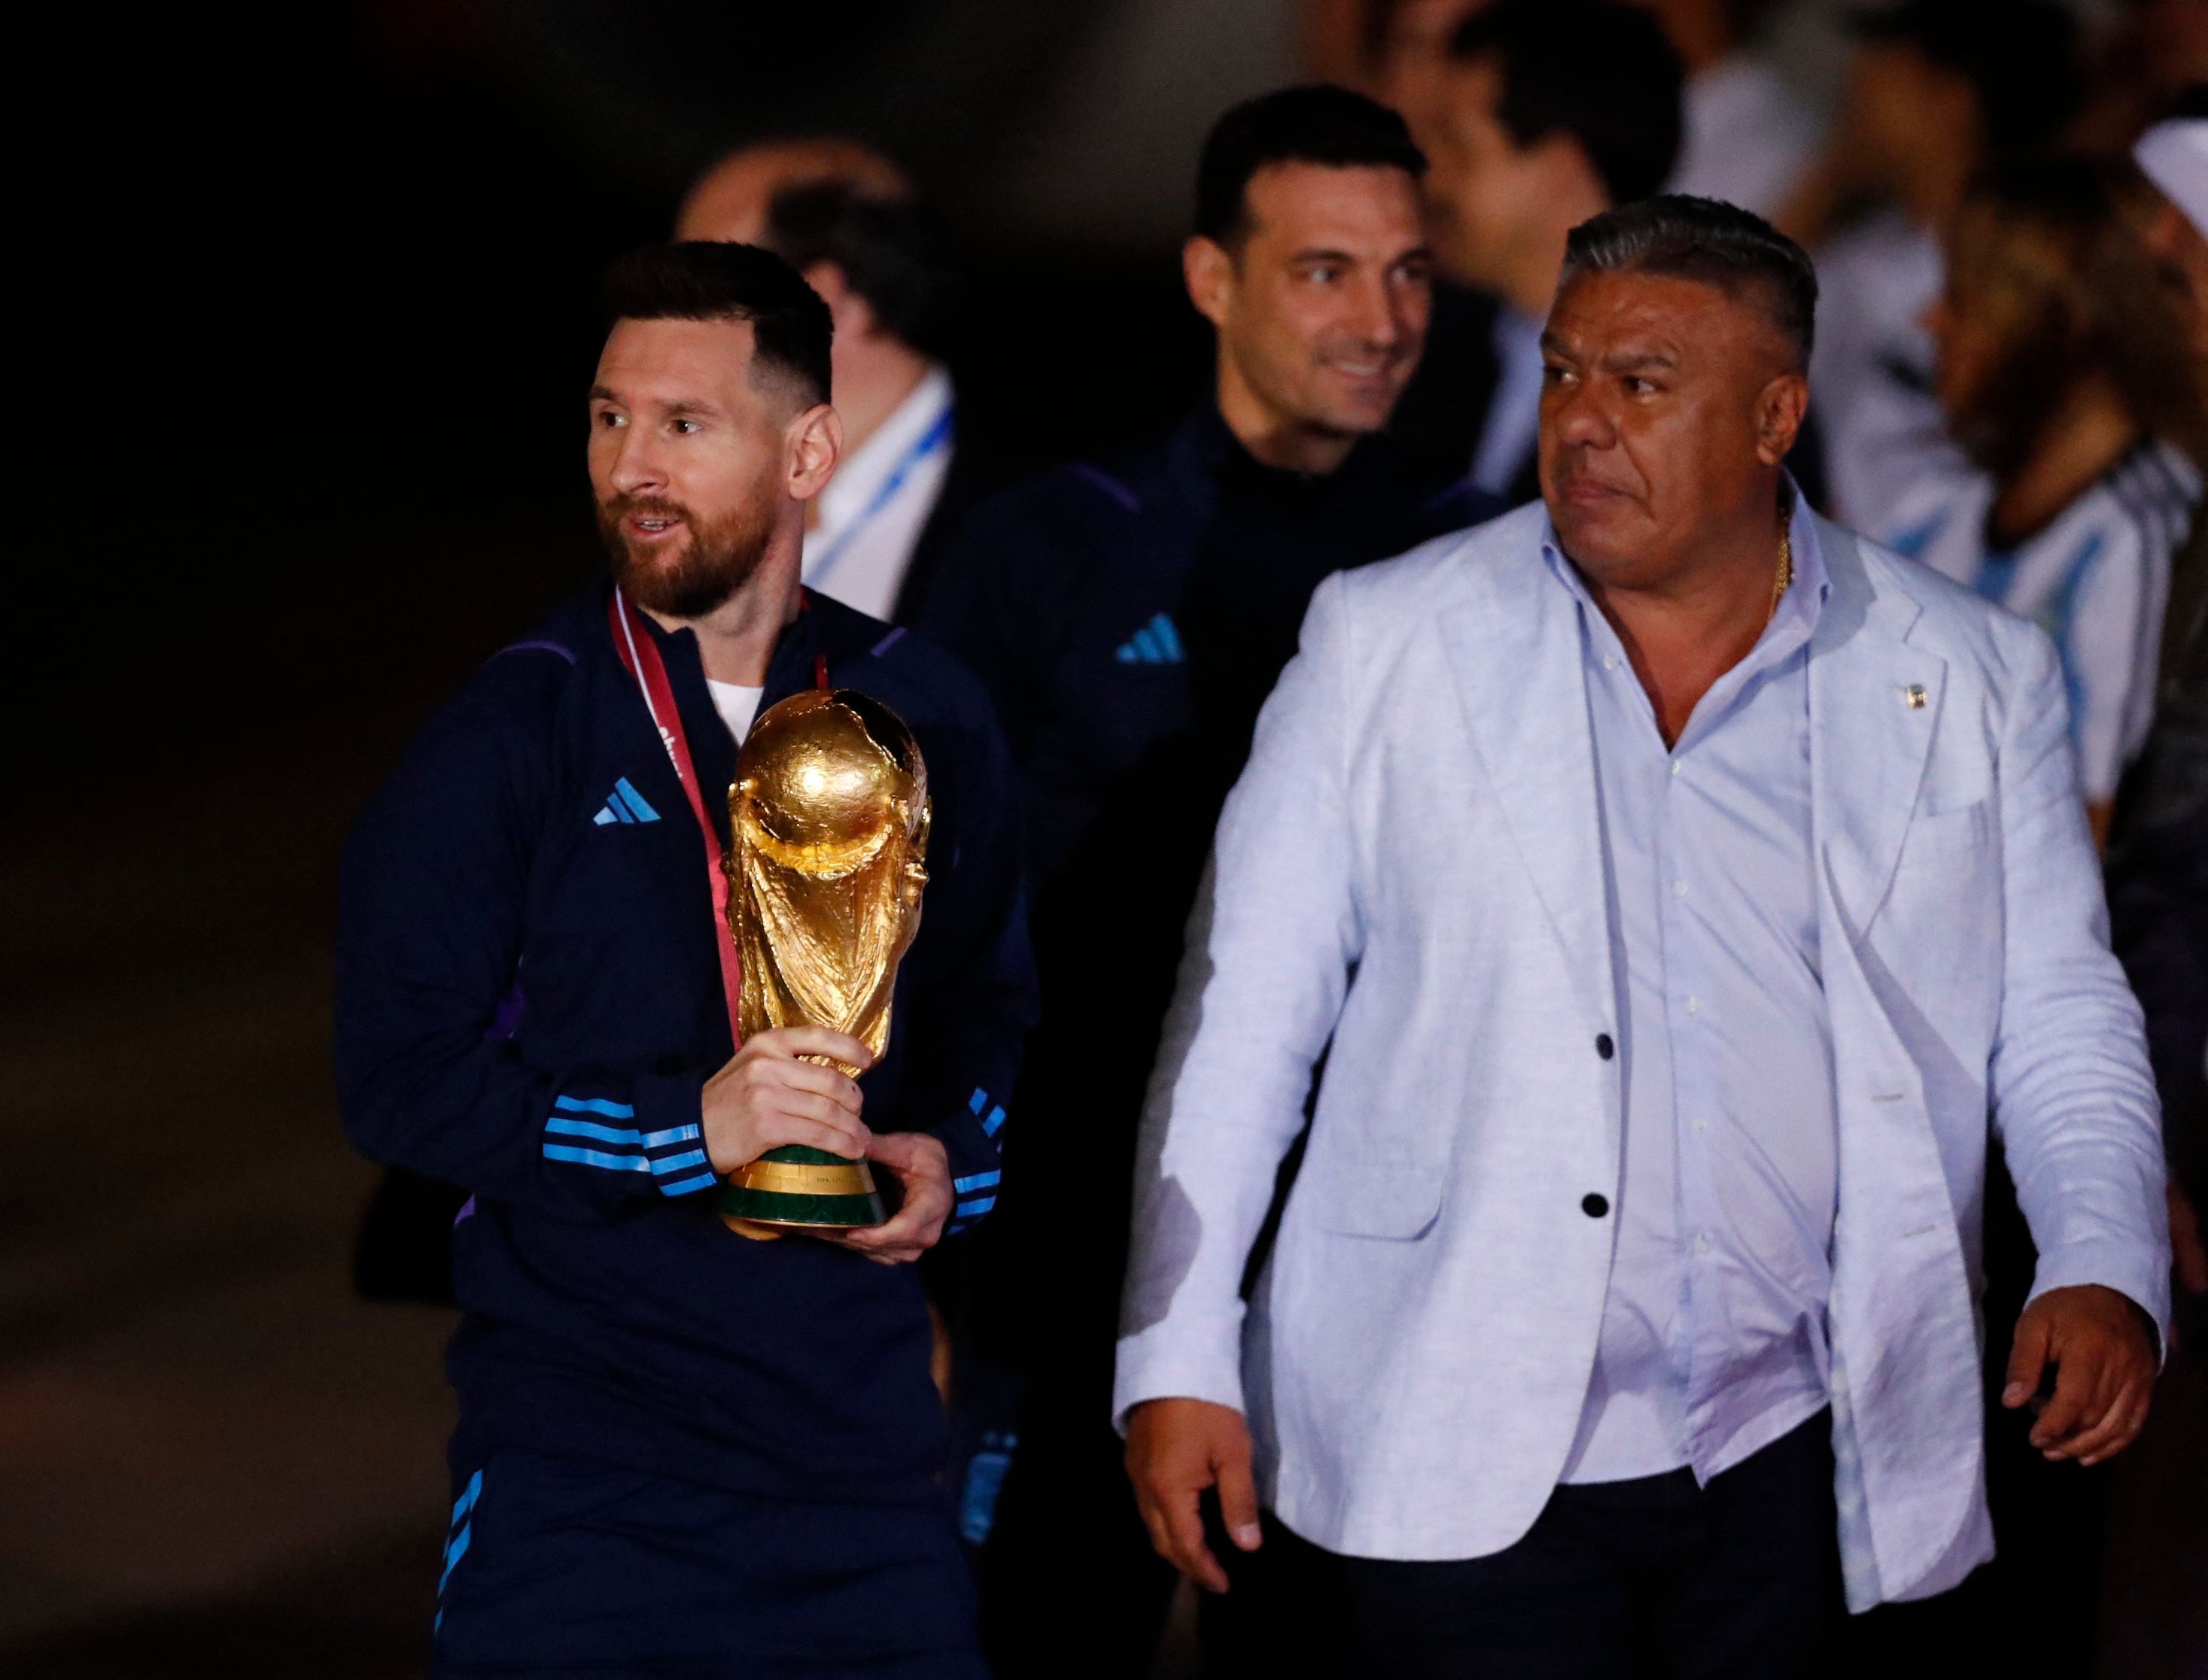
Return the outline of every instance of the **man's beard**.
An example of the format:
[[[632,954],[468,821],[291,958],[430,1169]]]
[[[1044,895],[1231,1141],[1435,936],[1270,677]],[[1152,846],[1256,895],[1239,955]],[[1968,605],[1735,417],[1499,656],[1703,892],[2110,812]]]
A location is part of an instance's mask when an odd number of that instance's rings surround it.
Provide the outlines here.
[[[622,495],[598,505],[598,524],[617,585],[636,605],[667,617],[685,620],[702,618],[721,607],[747,583],[760,565],[772,534],[773,504],[764,496],[744,501],[717,523],[703,524],[682,505],[663,498]],[[687,535],[682,547],[670,559],[633,547],[623,524],[633,517],[680,519]]]

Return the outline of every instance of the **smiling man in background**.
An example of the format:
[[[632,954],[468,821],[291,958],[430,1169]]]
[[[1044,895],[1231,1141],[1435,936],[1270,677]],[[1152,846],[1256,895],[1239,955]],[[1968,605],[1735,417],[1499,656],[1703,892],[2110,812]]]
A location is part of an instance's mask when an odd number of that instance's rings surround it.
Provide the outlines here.
[[[1077,1650],[1085,1672],[1145,1674],[1172,1581],[1145,1545],[1106,1417],[1136,1118],[1209,832],[1314,588],[1327,573],[1395,553],[1488,511],[1485,501],[1415,474],[1380,433],[1421,356],[1431,291],[1418,186],[1425,162],[1395,113],[1340,87],[1309,87],[1274,93],[1227,112],[1209,136],[1199,166],[1196,229],[1183,254],[1188,295],[1217,333],[1212,392],[1179,427],[1118,459],[1064,466],[981,507],[946,562],[926,626],[981,673],[1009,722],[1025,807],[1046,1013],[1019,1100],[1051,1121],[1015,1144],[1013,1187],[995,1217],[1005,1236],[975,1253],[978,1300],[966,1369],[1022,1372],[1029,1384],[995,1532],[987,1481],[970,1484],[969,1538],[988,1537],[982,1575],[984,1642],[1002,1676],[1061,1675]]]

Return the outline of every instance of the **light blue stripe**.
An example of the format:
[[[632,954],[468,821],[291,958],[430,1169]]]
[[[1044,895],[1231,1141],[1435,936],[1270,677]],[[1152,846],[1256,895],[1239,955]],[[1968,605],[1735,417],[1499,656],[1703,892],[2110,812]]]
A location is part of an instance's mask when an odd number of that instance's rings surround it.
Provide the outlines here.
[[[1170,617],[1161,613],[1153,621],[1170,661],[1179,662],[1185,656],[1184,649],[1178,637],[1177,629]]]
[[[1001,1179],[1001,1169],[954,1179],[954,1190],[961,1193],[999,1184]]]
[[[455,1525],[471,1510],[479,1497],[483,1482],[483,1473],[479,1468],[472,1475],[462,1494],[453,1506],[451,1521]]]
[[[658,1187],[663,1193],[670,1196],[678,1196],[711,1187],[719,1182],[717,1175],[709,1172],[678,1181],[660,1181]]]
[[[471,1525],[461,1529],[446,1551],[444,1568],[440,1579],[438,1590],[441,1595],[453,1569],[469,1548],[471,1540]]]
[[[625,776],[617,780],[615,792],[620,798],[624,800],[638,819],[647,822],[658,820],[658,813],[638,792]]]
[[[977,1086],[969,1101],[969,1110],[977,1116],[981,1115],[988,1102],[987,1091]]]
[[[642,1156],[619,1156],[596,1151],[575,1148],[547,1143],[542,1151],[547,1158],[620,1170],[650,1171],[649,1163]]]
[[[969,1218],[977,1217],[993,1208],[996,1199],[994,1195],[974,1200],[957,1203],[955,1211],[959,1217]]]
[[[636,1145],[651,1149],[696,1139],[701,1135],[696,1123],[645,1133],[633,1128],[616,1128],[555,1115],[547,1121],[546,1130],[554,1133],[588,1137],[606,1142]]]
[[[982,1124],[985,1135],[993,1138],[1005,1121],[1005,1111],[1000,1104],[993,1109]]]
[[[600,809],[592,820],[594,825],[603,826],[612,825],[621,820],[609,806]]]
[[[572,1112],[594,1113],[616,1118],[632,1118],[635,1111],[633,1106],[603,1099],[581,1099],[564,1095],[555,1097],[555,1108]]]
[[[708,1158],[705,1151],[699,1149],[676,1155],[656,1158],[651,1163],[652,1171],[657,1175],[705,1163]]]
[[[593,1122],[555,1115],[548,1120],[545,1129],[549,1133],[584,1137],[615,1144],[637,1144],[641,1141],[639,1133],[636,1130],[614,1127]]]

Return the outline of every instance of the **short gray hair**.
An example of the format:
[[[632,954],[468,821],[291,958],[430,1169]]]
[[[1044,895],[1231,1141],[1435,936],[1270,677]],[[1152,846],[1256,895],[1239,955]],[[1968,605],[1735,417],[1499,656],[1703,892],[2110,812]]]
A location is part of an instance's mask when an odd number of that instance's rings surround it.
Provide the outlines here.
[[[1559,286],[1586,272],[1638,273],[1691,280],[1713,286],[1737,300],[1751,298],[1794,351],[1799,367],[1806,369],[1813,344],[1817,283],[1814,265],[1803,249],[1760,217],[1729,203],[1683,194],[1665,194],[1632,202],[1597,215],[1576,226],[1569,236]]]

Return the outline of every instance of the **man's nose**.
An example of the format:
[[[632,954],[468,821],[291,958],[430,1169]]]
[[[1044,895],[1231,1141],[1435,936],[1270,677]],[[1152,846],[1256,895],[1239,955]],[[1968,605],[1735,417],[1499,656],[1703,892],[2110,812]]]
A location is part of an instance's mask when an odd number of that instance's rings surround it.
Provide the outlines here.
[[[1379,350],[1392,350],[1405,342],[1410,332],[1410,322],[1404,302],[1383,277],[1377,277],[1359,289],[1353,330],[1362,341]]]
[[[630,495],[652,493],[664,488],[668,481],[657,444],[643,428],[633,427],[621,431],[608,481],[610,487],[619,494]]]
[[[1558,442],[1566,446],[1606,448],[1616,439],[1616,424],[1599,394],[1585,386],[1552,387],[1543,416],[1543,424],[1551,429]]]

